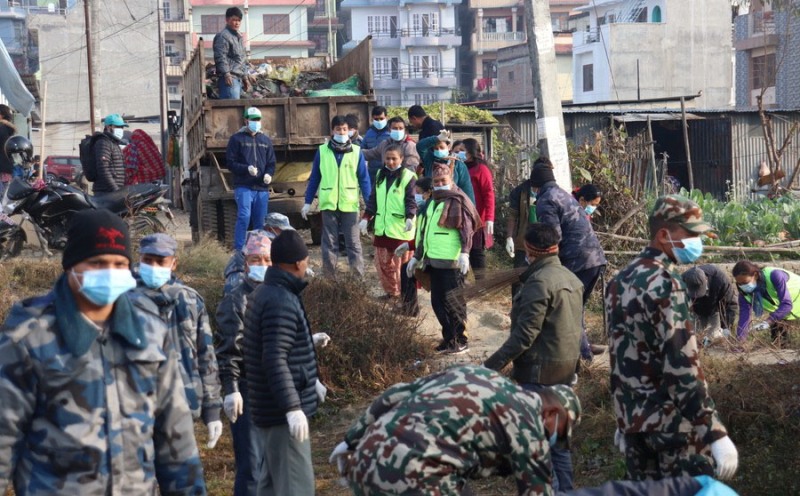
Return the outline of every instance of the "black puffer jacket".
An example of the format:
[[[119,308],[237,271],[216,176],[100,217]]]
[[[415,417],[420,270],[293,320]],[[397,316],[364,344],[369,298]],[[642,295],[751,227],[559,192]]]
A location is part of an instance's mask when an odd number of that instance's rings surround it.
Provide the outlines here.
[[[255,288],[257,284],[239,272],[238,283],[226,292],[216,311],[217,330],[214,343],[219,368],[218,372],[224,395],[240,391],[239,382],[245,380],[246,375],[243,365],[243,358],[242,345],[245,315],[248,298]]]
[[[97,176],[93,188],[94,193],[104,193],[116,191],[124,186],[125,182],[125,170],[123,153],[120,147],[120,140],[108,132],[104,132],[96,141],[94,147],[95,156],[97,171]]]
[[[285,415],[289,411],[301,408],[308,418],[316,413],[318,402],[315,387],[318,376],[316,354],[306,313],[299,295],[308,283],[274,266],[268,270],[264,282],[250,295],[245,316],[244,343],[244,362],[247,378],[249,396],[248,403],[254,424],[261,427],[269,427],[286,423]]]

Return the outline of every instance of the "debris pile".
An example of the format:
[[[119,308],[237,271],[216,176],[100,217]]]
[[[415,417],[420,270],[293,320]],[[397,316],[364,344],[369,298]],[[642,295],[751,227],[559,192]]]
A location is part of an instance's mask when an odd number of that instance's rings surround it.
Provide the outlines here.
[[[246,99],[255,99],[285,97],[316,97],[339,96],[354,96],[363,95],[363,85],[359,77],[355,75],[340,83],[332,83],[325,72],[302,71],[296,66],[274,66],[266,62],[256,65],[248,64],[248,72],[249,88],[247,92],[242,89],[241,98]],[[213,62],[206,65],[206,92],[210,99],[219,99],[218,78]]]

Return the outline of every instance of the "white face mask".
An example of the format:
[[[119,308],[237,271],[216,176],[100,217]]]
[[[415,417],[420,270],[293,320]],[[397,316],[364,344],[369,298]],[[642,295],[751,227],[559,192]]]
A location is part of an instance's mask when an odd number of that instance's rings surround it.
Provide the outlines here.
[[[122,128],[113,128],[113,134],[116,138],[121,140],[123,138],[124,134],[124,129]]]

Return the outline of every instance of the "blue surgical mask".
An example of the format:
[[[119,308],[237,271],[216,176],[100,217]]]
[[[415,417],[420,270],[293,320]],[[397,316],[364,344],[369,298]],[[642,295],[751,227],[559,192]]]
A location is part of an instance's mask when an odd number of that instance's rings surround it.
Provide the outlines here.
[[[559,414],[556,414],[556,416],[554,424],[554,429],[549,438],[548,441],[550,447],[554,447],[556,444],[558,440],[558,426]]]
[[[252,280],[256,282],[263,282],[267,271],[268,266],[264,265],[248,265],[248,277]]]
[[[375,129],[380,130],[384,129],[387,123],[387,120],[383,119],[385,120],[374,120],[373,119],[372,124]]]
[[[172,276],[172,270],[168,267],[162,267],[141,263],[139,266],[139,273],[146,286],[153,289],[159,288],[168,282]]]
[[[456,153],[456,157],[460,160],[462,161],[466,161],[467,159],[466,152],[464,151],[460,151]]]
[[[425,202],[424,198],[422,194],[415,194],[415,200],[418,205],[419,205]]]
[[[432,152],[436,158],[445,158],[447,157],[449,153],[447,150],[436,149]]]
[[[433,189],[437,191],[450,190],[452,186],[452,184],[446,184],[448,185],[438,186],[434,186],[434,188]]]
[[[673,246],[673,253],[678,263],[685,264],[689,264],[694,262],[699,259],[703,252],[703,246],[701,238],[699,236],[690,238],[686,238],[681,240],[684,246],[683,248],[675,246],[675,242],[670,237],[670,242]]]
[[[355,135],[356,131],[354,130],[349,130],[348,133],[348,137],[352,138]]]
[[[403,130],[391,130],[390,132],[390,136],[392,140],[396,141],[400,141],[404,139],[405,137],[405,131]]]
[[[334,134],[333,136],[333,140],[340,144],[343,144],[348,142],[350,137],[346,134],[342,135],[343,134]]]
[[[97,270],[87,270],[82,273],[82,279],[80,291],[88,300],[96,305],[101,306],[111,305],[124,293],[136,287],[136,282],[129,269],[99,269]],[[78,274],[73,270],[72,275],[77,278]]]
[[[261,122],[259,121],[248,121],[248,128],[251,132],[256,133],[260,131],[261,127]]]
[[[598,206],[592,205],[587,205],[584,209],[587,215],[591,215],[590,216],[596,211],[597,207]]]
[[[749,282],[751,283],[737,285],[744,293],[749,294],[754,292],[758,284],[754,281]]]

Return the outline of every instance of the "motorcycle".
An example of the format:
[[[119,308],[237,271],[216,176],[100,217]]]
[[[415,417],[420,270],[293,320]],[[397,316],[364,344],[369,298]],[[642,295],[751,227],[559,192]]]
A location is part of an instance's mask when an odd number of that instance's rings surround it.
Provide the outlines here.
[[[171,220],[175,219],[168,207],[169,201],[164,197],[168,189],[166,185],[152,184],[137,184],[100,197],[91,196],[80,189],[55,179],[40,182],[35,186],[20,178],[14,178],[7,186],[0,201],[0,260],[19,255],[27,241],[24,223],[30,223],[44,253],[52,257],[52,250],[63,250],[66,244],[68,224],[73,214],[84,209],[107,209],[127,220],[132,232],[141,235],[166,230],[156,215],[160,210]],[[12,219],[12,215],[21,215],[20,223]]]

